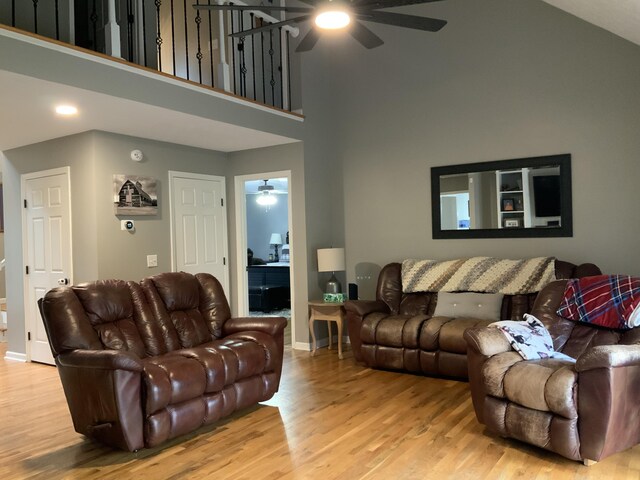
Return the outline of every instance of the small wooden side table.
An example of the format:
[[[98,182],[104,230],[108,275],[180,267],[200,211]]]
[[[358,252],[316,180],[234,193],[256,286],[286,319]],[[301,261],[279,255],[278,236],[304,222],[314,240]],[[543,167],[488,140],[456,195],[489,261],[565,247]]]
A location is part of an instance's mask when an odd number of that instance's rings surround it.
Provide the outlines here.
[[[317,344],[313,325],[316,320],[324,320],[328,322],[329,340],[329,349],[332,349],[332,333],[331,322],[336,322],[338,333],[338,355],[339,359],[343,359],[342,348],[342,341],[343,325],[345,316],[345,312],[343,307],[344,303],[332,303],[320,301],[309,301],[309,327],[312,339],[312,356],[316,354]]]

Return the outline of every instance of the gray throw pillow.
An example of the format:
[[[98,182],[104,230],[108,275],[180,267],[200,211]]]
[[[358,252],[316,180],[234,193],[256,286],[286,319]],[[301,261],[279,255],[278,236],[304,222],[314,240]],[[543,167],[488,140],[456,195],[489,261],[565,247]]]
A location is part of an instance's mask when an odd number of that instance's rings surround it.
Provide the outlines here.
[[[483,293],[472,293],[464,292],[460,293],[442,292],[438,292],[437,302],[434,314],[434,316],[457,317],[466,317],[484,320],[499,320],[501,317],[501,311],[504,294],[496,293],[489,294]]]

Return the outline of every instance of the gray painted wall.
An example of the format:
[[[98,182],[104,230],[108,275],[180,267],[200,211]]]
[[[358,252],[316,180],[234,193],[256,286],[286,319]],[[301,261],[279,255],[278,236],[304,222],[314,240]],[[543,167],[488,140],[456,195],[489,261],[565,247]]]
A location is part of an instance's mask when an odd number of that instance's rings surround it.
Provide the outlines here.
[[[172,170],[184,172],[226,176],[226,154],[207,150],[101,132],[94,132],[95,156],[95,185],[97,228],[99,278],[119,278],[135,280],[162,272],[171,270],[170,221],[168,171]],[[112,177],[117,173],[150,176],[158,178],[158,195],[159,213],[155,216],[115,216],[113,211],[112,196]],[[120,219],[134,219],[137,230],[132,234],[120,230]],[[148,268],[146,265],[146,254],[158,254],[158,268]],[[140,149],[146,157],[139,163],[130,160],[130,152],[134,149]]]
[[[171,269],[168,170],[173,169],[190,172],[225,176],[226,155],[221,153],[101,132],[89,132],[3,152],[5,156],[2,167],[5,185],[6,237],[6,251],[17,252],[7,257],[7,276],[17,280],[8,282],[7,289],[9,328],[8,332],[9,352],[25,353],[22,271],[22,246],[20,174],[64,166],[70,166],[71,171],[74,283],[107,278],[118,278],[135,280]],[[120,230],[119,218],[114,215],[112,199],[112,177],[114,173],[154,176],[159,179],[159,215],[147,217],[132,217],[136,223],[136,232],[132,234]],[[130,161],[129,153],[134,147],[142,150],[146,159],[139,163]],[[158,254],[158,268],[146,267],[146,254]]]
[[[325,137],[335,143],[334,153],[342,164],[348,278],[354,280],[359,264],[382,265],[407,258],[452,258],[477,254],[511,258],[551,255],[573,262],[596,262],[606,272],[640,274],[640,257],[635,254],[640,227],[640,212],[636,206],[640,151],[640,47],[536,0],[452,0],[407,8],[403,11],[447,19],[449,23],[440,33],[432,34],[382,26],[373,29],[386,41],[384,46],[367,52],[353,41],[341,43],[323,38],[305,62],[305,92],[309,91],[306,81],[332,73],[338,80],[327,83],[332,100],[319,113],[331,112],[334,127]],[[546,239],[432,240],[431,234],[430,167],[455,164],[564,153],[573,155],[574,238]],[[313,121],[317,114],[305,102],[305,112]]]
[[[0,272],[0,298],[6,298],[6,289],[5,272],[4,270]],[[4,251],[4,233],[0,231],[0,260],[5,258]]]
[[[269,253],[274,254],[274,249],[269,243],[272,233],[277,233],[281,234],[283,243],[286,243],[286,234],[289,229],[288,224],[288,194],[280,194],[276,195],[278,200],[276,204],[267,207],[259,205],[256,201],[256,195],[251,194],[246,196],[247,234],[247,246],[254,251],[254,257],[268,261]],[[281,253],[280,246],[277,252]]]

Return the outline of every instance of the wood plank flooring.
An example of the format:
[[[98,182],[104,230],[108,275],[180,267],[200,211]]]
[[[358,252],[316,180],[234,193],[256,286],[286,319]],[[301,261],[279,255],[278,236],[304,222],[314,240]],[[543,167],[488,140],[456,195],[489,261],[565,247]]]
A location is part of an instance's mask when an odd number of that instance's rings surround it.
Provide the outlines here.
[[[112,450],[90,441],[74,432],[57,373],[53,367],[0,360],[0,479],[199,479],[408,479],[607,479],[640,479],[640,446],[619,454],[590,467],[524,444],[494,436],[476,422],[467,383],[367,369],[355,363],[349,350],[340,362],[335,351],[321,349],[314,358],[307,353],[287,349],[282,387],[271,401],[157,448],[134,454]],[[4,357],[7,344],[0,344],[0,356]]]

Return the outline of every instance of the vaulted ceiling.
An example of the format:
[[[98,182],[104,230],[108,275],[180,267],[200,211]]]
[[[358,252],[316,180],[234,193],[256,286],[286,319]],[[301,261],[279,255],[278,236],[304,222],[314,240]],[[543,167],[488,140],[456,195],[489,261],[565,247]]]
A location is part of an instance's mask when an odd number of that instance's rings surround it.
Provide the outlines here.
[[[634,43],[640,45],[640,0],[542,0],[547,3],[565,11],[611,32]]]

